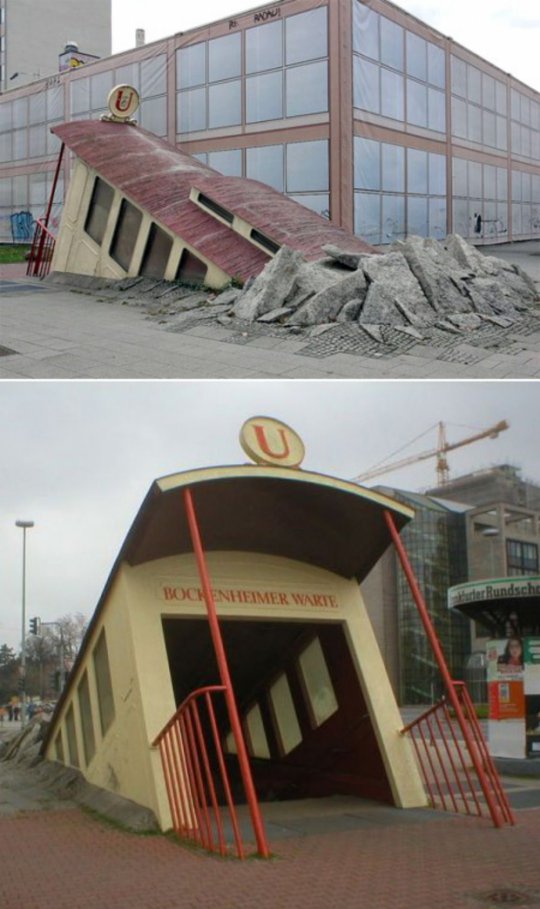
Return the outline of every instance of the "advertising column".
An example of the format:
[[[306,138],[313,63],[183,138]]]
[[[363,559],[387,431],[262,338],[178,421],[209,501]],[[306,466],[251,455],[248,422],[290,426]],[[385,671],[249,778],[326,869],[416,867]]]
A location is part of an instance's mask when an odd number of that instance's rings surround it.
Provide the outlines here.
[[[523,664],[524,650],[523,641],[518,637],[487,641],[487,673],[489,704],[488,737],[491,754],[496,757],[521,758],[526,757],[525,730],[524,663]]]
[[[524,639],[524,686],[526,721],[526,756],[540,758],[540,637],[529,637]]]

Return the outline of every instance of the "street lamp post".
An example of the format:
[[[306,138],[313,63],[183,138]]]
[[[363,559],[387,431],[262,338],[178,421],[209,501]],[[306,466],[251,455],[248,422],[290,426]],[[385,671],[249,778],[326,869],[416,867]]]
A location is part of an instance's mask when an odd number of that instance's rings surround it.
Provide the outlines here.
[[[26,531],[34,526],[34,522],[26,520],[16,520],[15,525],[23,529],[23,549],[22,572],[22,633],[21,656],[21,679],[22,685],[21,696],[21,727],[24,727],[26,720],[25,710],[26,704],[26,650],[25,646],[26,632]]]

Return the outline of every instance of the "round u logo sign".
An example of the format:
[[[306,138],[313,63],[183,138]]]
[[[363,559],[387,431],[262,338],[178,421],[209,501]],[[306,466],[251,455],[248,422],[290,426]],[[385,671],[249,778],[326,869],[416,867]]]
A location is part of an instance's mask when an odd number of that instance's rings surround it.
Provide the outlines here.
[[[273,418],[261,416],[248,419],[243,425],[240,432],[240,442],[243,449],[250,458],[258,464],[262,464],[289,467],[299,467],[305,455],[304,445],[297,433],[285,424]]]
[[[114,87],[110,92],[107,99],[107,104],[111,117],[117,120],[129,120],[138,108],[140,103],[139,95],[136,89],[131,86],[122,84]]]

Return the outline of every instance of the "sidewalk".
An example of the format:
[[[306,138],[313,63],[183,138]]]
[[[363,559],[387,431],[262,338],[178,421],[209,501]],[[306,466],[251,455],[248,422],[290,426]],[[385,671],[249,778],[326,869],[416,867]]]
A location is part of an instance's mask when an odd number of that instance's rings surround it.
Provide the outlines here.
[[[20,278],[16,280],[0,279],[0,378],[146,378],[434,378],[540,378],[540,307],[507,329],[487,323],[475,331],[457,335],[435,330],[423,340],[394,331],[390,348],[373,340],[355,325],[336,325],[319,334],[286,337],[274,326],[254,325],[237,332],[198,312],[181,321],[144,311],[144,302],[126,304],[125,294],[107,295],[40,283],[37,279]],[[535,242],[482,250],[519,261],[540,281],[540,261]]]
[[[269,861],[220,859],[185,848],[169,835],[140,836],[123,831],[67,803],[62,804],[43,795],[37,785],[31,791],[31,773],[0,764],[0,864],[0,906],[4,909],[141,909],[309,909],[361,909],[471,909],[498,905],[502,901],[533,907],[540,902],[540,869],[538,863],[540,808],[517,810],[517,827],[494,829],[489,821],[425,811],[401,811],[357,800],[358,808],[336,820],[340,802],[323,817],[314,815],[313,799],[304,820],[303,833],[295,831],[288,804],[268,806],[267,817],[273,858]],[[278,836],[275,821],[279,814],[291,829]]]

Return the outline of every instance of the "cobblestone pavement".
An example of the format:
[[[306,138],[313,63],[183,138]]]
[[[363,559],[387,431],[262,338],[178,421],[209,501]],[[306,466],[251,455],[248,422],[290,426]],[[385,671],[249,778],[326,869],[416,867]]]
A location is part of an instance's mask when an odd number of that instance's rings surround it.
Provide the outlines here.
[[[7,265],[0,280],[0,378],[408,378],[529,378],[540,377],[540,307],[507,329],[486,321],[478,330],[454,335],[434,327],[422,332],[422,339],[392,328],[383,328],[384,344],[371,338],[355,324],[337,324],[323,328],[322,333],[295,335],[282,326],[237,324],[229,328],[217,323],[209,307],[171,315],[164,308],[119,293],[109,294],[58,287],[21,277]],[[535,242],[483,249],[524,266],[540,284],[540,243]]]
[[[480,909],[503,901],[531,907],[540,905],[540,870],[538,864],[540,809],[519,812],[517,827],[495,830],[488,821],[447,816],[435,823],[418,822],[390,825],[374,823],[358,829],[282,839],[274,843],[274,857],[271,861],[219,859],[188,850],[167,836],[139,836],[121,831],[73,807],[64,810],[29,812],[0,818],[0,905],[5,909],[142,909],[293,909],[325,909],[332,906],[348,909],[366,906],[382,909]],[[501,899],[501,891],[511,896]]]

